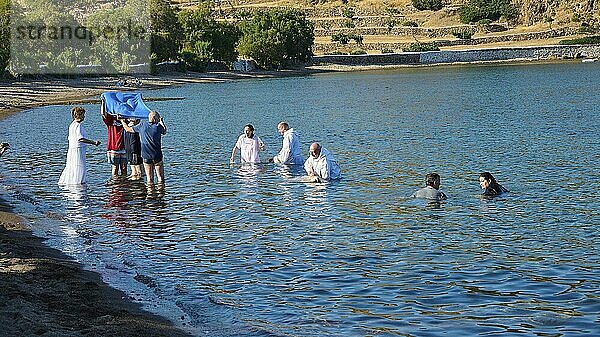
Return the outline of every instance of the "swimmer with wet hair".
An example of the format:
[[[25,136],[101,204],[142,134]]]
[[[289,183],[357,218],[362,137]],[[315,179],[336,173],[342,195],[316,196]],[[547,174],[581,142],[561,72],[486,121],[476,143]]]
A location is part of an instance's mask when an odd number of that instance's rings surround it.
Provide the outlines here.
[[[503,193],[509,192],[508,190],[499,184],[490,172],[482,172],[479,177],[479,181],[480,187],[484,190],[483,195],[486,196],[497,196]]]

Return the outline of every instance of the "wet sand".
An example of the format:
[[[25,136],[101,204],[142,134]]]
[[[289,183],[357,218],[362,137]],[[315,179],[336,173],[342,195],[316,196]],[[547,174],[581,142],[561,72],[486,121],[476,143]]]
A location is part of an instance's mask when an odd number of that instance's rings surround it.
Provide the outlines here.
[[[174,327],[172,323],[165,319],[142,310],[139,305],[132,302],[125,293],[111,288],[103,282],[97,273],[83,270],[79,264],[61,252],[44,245],[43,240],[32,235],[21,217],[9,212],[10,208],[0,200],[0,335],[5,336],[163,336],[191,336],[185,332]]]

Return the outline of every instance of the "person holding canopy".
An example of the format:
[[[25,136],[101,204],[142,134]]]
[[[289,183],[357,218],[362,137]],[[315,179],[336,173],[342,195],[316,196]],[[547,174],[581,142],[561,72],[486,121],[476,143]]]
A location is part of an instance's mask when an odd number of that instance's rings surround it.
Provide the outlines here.
[[[163,119],[157,111],[151,111],[148,116],[148,121],[144,120],[132,127],[127,124],[126,121],[122,120],[125,131],[132,133],[136,132],[139,133],[141,145],[141,154],[148,185],[154,184],[154,173],[156,173],[157,181],[159,184],[164,182],[164,168],[162,148],[162,136],[166,133],[167,129]]]
[[[142,100],[141,94],[137,93],[113,92],[107,92],[102,95],[106,105],[106,111],[111,114],[116,115],[118,120],[122,123],[123,127],[127,132],[131,133],[138,132],[141,144],[141,154],[148,185],[154,184],[154,175],[156,172],[157,183],[164,183],[164,171],[162,147],[162,136],[166,133],[167,129],[163,119],[158,112],[152,111],[146,106]],[[138,118],[143,120],[139,124],[131,126],[127,123],[126,118]]]

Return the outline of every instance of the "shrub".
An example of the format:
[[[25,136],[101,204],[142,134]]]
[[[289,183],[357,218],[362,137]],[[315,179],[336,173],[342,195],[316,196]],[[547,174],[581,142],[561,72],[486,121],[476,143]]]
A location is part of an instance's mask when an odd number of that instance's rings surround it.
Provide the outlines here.
[[[340,42],[341,44],[345,44],[349,43],[350,39],[350,36],[347,34],[340,32],[333,34],[331,37],[332,42]]]
[[[352,33],[348,35],[350,39],[354,40],[357,44],[362,44],[363,42],[363,37],[364,36],[360,35],[354,33]]]
[[[396,26],[397,22],[395,19],[391,18],[386,18],[384,22],[384,24],[387,28],[388,29],[388,33]]]
[[[381,51],[382,54],[387,54],[394,53],[394,50],[386,48],[383,48]]]
[[[580,28],[576,31],[580,34],[593,34],[598,33],[599,29],[597,27],[591,26],[587,23],[582,23]]]
[[[581,18],[579,14],[575,13],[574,13],[571,19],[572,22],[580,22],[581,20]]]
[[[559,43],[561,45],[569,45],[590,44],[600,44],[600,36],[590,36],[586,37],[574,39],[561,40]]]
[[[478,21],[477,20],[477,24],[482,25],[488,25],[492,23],[492,21],[493,20],[485,18],[487,19],[482,19]]]
[[[403,21],[401,25],[405,27],[418,27],[418,23],[414,21],[408,20],[407,21]]]
[[[413,43],[408,47],[401,49],[405,52],[418,52],[435,51],[439,51],[439,48],[435,42],[430,43],[426,43],[417,42]]]
[[[474,33],[475,32],[469,31],[453,31],[452,34],[453,35],[458,38],[461,39],[471,39]]]
[[[10,27],[9,23],[10,17],[10,3],[6,0],[1,0],[0,3],[0,76],[4,75],[4,72],[8,65],[10,57],[10,42],[9,37]]]
[[[488,19],[492,21],[496,21],[503,16],[508,19],[515,18],[518,14],[516,7],[511,4],[510,0],[470,0],[468,4],[460,7],[459,12],[460,21],[463,23],[469,23],[478,22],[483,19]]]
[[[421,10],[431,10],[435,11],[440,10],[443,6],[442,0],[412,0],[412,4],[416,9]]]
[[[348,53],[343,51],[337,50],[336,50],[332,52],[328,55],[348,55]]]
[[[350,7],[346,8],[345,7],[342,11],[342,16],[347,17],[345,18],[353,19],[355,15],[355,11],[354,8]]]
[[[354,21],[350,20],[345,20],[343,24],[344,27],[349,28],[355,28],[355,24]]]
[[[348,54],[353,55],[364,55],[368,53],[365,50],[361,49],[355,49],[353,50]]]

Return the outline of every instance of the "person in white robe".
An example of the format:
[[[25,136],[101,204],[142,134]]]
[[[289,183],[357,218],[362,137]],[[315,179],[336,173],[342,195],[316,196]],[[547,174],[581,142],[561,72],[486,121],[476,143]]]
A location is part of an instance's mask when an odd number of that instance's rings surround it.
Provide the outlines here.
[[[295,165],[301,165],[304,163],[304,159],[302,155],[302,151],[299,136],[295,133],[294,129],[289,127],[288,123],[284,122],[280,122],[277,127],[278,131],[283,137],[283,142],[282,147],[279,153],[268,161],[273,162],[278,164]]]
[[[73,120],[69,127],[69,134],[68,139],[69,145],[67,154],[66,165],[59,179],[58,185],[68,185],[85,184],[86,182],[87,171],[86,158],[86,150],[87,144],[98,146],[101,141],[88,139],[86,131],[82,124],[82,123],[85,118],[85,110],[81,107],[74,107],[71,112]]]
[[[304,168],[308,176],[307,181],[312,182],[321,182],[338,179],[341,179],[341,169],[330,152],[319,144],[315,142],[316,143],[311,144],[309,151],[309,156],[304,164]]]
[[[238,150],[240,151],[240,160],[242,164],[247,163],[260,163],[259,151],[265,151],[265,145],[262,141],[258,136],[254,134],[254,128],[252,124],[247,124],[244,128],[244,134],[240,135],[237,141],[232,150],[232,153],[230,158],[230,162],[233,163],[235,162],[235,157]]]

